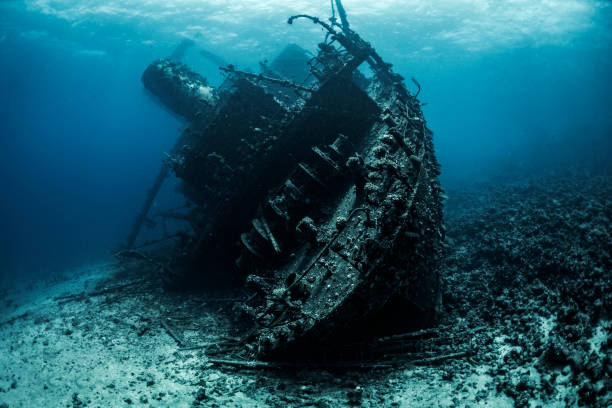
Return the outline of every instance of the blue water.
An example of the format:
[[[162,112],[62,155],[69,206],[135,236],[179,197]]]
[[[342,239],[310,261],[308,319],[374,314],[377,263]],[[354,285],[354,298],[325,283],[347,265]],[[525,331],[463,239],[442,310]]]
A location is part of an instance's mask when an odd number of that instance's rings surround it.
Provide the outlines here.
[[[252,0],[225,2],[212,0],[148,1],[127,0],[122,2],[50,0],[0,1],[0,282],[22,277],[47,276],[63,269],[107,258],[123,241],[164,156],[186,124],[153,102],[144,91],[139,76],[151,60],[169,55],[183,37],[194,39],[197,48],[205,49],[242,68],[256,68],[258,61],[272,57],[290,41],[312,50],[323,35],[314,25],[301,21],[290,27],[284,22],[289,15],[305,12],[328,18],[330,10],[328,1],[265,2]],[[542,0],[505,2],[449,0],[430,2],[424,0],[388,1],[344,0],[352,26],[407,78],[416,77],[423,87],[420,99],[427,104],[423,110],[434,133],[438,157],[443,166],[442,183],[448,186],[501,176],[516,177],[574,166],[610,167],[612,116],[610,109],[612,90],[612,4],[606,1],[580,0]],[[218,85],[221,78],[216,67],[191,50],[184,61]]]

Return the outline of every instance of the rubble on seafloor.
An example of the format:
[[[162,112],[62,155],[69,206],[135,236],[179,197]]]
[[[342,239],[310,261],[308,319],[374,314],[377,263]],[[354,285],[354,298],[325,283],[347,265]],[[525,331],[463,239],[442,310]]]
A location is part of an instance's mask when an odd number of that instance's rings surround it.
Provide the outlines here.
[[[491,364],[489,373],[495,380],[497,390],[511,396],[517,406],[528,406],[530,400],[555,401],[561,389],[569,390],[560,406],[608,406],[611,400],[610,389],[610,325],[609,306],[612,299],[612,238],[610,234],[612,186],[609,172],[597,172],[561,170],[557,173],[529,177],[500,184],[491,183],[453,191],[446,209],[449,247],[445,270],[444,320],[464,320],[468,325],[488,327],[488,334],[472,359],[476,363]]]

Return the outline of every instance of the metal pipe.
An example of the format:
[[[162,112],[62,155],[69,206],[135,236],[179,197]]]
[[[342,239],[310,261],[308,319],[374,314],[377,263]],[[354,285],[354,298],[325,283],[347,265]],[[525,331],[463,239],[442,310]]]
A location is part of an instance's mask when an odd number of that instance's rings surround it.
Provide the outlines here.
[[[339,16],[342,23],[342,27],[344,31],[349,30],[350,30],[350,28],[345,9],[344,8],[342,4],[341,0],[335,0],[336,6],[337,11]]]

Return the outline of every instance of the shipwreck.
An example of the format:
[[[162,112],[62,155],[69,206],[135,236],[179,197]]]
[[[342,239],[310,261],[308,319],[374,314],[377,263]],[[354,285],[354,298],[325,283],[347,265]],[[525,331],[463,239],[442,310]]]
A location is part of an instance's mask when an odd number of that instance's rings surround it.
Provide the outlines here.
[[[338,343],[360,335],[422,329],[434,323],[441,302],[440,265],[444,229],[442,215],[442,192],[432,138],[416,94],[410,93],[402,77],[349,24],[340,0],[336,0],[334,16],[326,21],[307,15],[290,16],[288,24],[306,20],[321,27],[325,37],[312,54],[292,44],[269,64],[261,64],[260,72],[244,72],[231,65],[220,67],[226,78],[220,87],[212,87],[206,79],[173,57],[152,62],[141,77],[146,88],[173,112],[186,118],[190,124],[166,159],[139,213],[122,256],[137,253],[155,263],[169,286],[189,285],[242,287],[248,293],[239,304],[242,316],[240,345],[248,355],[264,358],[289,357],[317,345]],[[182,219],[186,228],[170,237],[163,237],[166,253],[153,244],[136,245],[141,229],[153,217],[150,208],[163,181],[172,172],[182,181],[181,191],[191,204],[180,211],[158,212],[155,216]],[[367,65],[369,77],[362,72]]]

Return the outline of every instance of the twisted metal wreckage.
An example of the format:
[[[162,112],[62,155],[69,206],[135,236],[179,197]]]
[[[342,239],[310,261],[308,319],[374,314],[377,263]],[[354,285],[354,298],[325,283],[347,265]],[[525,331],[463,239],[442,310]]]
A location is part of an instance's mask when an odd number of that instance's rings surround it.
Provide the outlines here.
[[[290,16],[288,24],[304,18],[323,28],[325,36],[314,56],[295,45],[288,46],[270,65],[261,64],[261,73],[242,72],[231,65],[221,68],[227,79],[219,89],[210,86],[204,78],[172,58],[154,61],[143,74],[143,84],[169,108],[190,122],[162,167],[136,221],[123,256],[139,256],[155,263],[170,284],[194,280],[240,284],[251,294],[240,304],[246,320],[241,345],[248,355],[269,359],[302,355],[322,344],[335,344],[369,333],[387,334],[401,330],[417,330],[432,324],[440,303],[440,254],[444,231],[442,223],[442,190],[438,181],[439,165],[435,158],[431,132],[427,127],[417,97],[408,91],[401,76],[379,54],[350,27],[340,0],[335,0],[340,22],[333,16],[328,23],[310,15]],[[170,256],[160,261],[154,245],[134,246],[160,186],[171,170],[182,182],[182,192],[192,204],[186,212],[166,211],[156,216],[184,219],[190,226],[176,236]],[[357,68],[366,64],[374,75],[369,79]]]

